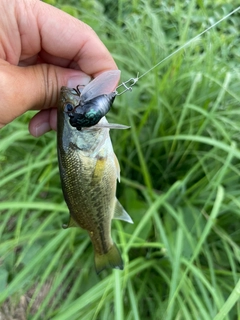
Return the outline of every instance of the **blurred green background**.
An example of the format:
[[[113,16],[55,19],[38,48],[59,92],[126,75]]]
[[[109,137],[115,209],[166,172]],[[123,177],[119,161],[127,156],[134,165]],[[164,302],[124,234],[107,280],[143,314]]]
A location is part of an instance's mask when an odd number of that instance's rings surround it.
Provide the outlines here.
[[[56,132],[51,132],[37,139],[29,135],[27,127],[33,112],[29,112],[2,129],[0,133],[0,309],[1,319],[47,319],[66,320],[113,319],[117,320],[146,319],[201,319],[205,320],[240,319],[239,293],[240,289],[240,162],[239,133],[240,117],[239,71],[240,53],[240,13],[239,11],[187,47],[179,52],[141,79],[132,91],[116,98],[114,105],[107,116],[109,122],[131,125],[131,129],[122,131],[111,131],[112,142],[121,167],[121,182],[118,186],[117,196],[134,221],[133,225],[118,221],[112,222],[112,234],[122,253],[125,264],[125,271],[107,270],[97,276],[94,269],[93,250],[87,235],[83,230],[75,229],[62,230],[60,226],[68,220],[68,211],[61,192],[56,151]],[[238,0],[224,1],[118,0],[84,1],[48,0],[47,2],[86,22],[93,28],[110,51],[122,73],[122,82],[143,73],[238,6]]]

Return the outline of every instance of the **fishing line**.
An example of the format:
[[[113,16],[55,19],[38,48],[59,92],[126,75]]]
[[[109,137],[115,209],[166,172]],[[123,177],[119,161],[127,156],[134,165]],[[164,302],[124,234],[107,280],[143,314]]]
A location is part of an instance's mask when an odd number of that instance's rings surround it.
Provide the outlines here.
[[[120,95],[128,91],[132,91],[132,88],[138,81],[140,79],[156,68],[161,64],[176,54],[180,51],[188,46],[207,32],[235,13],[240,10],[240,6],[239,6],[228,14],[207,28],[199,34],[188,41],[169,55],[160,61],[141,75],[136,77],[137,78],[131,78],[127,81],[123,82],[116,88],[116,95]],[[123,87],[123,91],[119,92],[117,90],[118,89],[120,88]]]

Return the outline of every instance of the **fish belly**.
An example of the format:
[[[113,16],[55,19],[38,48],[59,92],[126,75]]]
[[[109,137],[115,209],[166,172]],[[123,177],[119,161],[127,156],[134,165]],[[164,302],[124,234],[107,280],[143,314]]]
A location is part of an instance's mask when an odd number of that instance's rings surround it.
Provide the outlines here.
[[[73,219],[81,228],[85,229],[90,233],[94,235],[93,241],[97,242],[96,247],[98,251],[99,241],[104,242],[105,245],[103,249],[108,249],[112,244],[110,232],[112,218],[115,204],[116,182],[116,175],[114,175],[114,159],[102,158],[95,157],[95,158],[86,157],[82,156],[80,152],[73,152],[70,157],[66,157],[62,166],[64,169],[64,174],[62,174],[62,183],[65,199]]]

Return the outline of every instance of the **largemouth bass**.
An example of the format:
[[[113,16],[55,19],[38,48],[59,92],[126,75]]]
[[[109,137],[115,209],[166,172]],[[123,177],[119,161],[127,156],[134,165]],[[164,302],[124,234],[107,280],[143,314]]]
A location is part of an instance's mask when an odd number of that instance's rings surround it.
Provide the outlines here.
[[[109,124],[104,116],[95,126],[85,127],[78,127],[78,131],[71,123],[69,113],[80,105],[81,94],[78,90],[65,87],[62,87],[58,111],[57,139],[59,167],[63,194],[70,212],[70,218],[69,223],[63,227],[77,226],[87,230],[94,248],[95,258],[95,265],[97,273],[108,267],[123,269],[123,262],[120,253],[111,236],[111,220],[114,218],[124,220],[133,223],[130,217],[116,198],[116,184],[120,177],[120,170],[118,161],[114,152],[109,134],[110,128],[126,129],[123,125]],[[108,99],[112,99],[111,92]]]

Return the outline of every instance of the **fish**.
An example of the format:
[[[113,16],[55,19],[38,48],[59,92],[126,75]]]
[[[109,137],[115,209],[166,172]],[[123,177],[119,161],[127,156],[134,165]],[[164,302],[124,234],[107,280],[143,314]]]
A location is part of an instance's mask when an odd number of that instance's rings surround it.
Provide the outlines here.
[[[112,124],[108,122],[105,116],[106,111],[110,108],[107,104],[112,104],[113,96],[113,92],[109,92],[109,88],[106,88],[106,81],[115,81],[119,76],[119,70],[105,72],[91,82],[80,92],[79,88],[75,88],[62,87],[58,106],[57,125],[57,142],[58,158],[60,177],[64,199],[69,209],[70,216],[68,224],[63,226],[64,228],[73,227],[79,227],[87,231],[92,243],[94,250],[94,255],[95,267],[97,274],[106,268],[113,268],[123,270],[124,264],[119,249],[113,241],[111,235],[111,223],[112,219],[118,219],[133,223],[131,218],[117,199],[116,192],[117,180],[120,181],[120,169],[118,160],[114,152],[111,140],[109,133],[110,129],[126,129],[130,127],[118,124]],[[83,120],[82,124],[77,123],[79,112],[73,112],[78,108],[84,107],[86,113],[90,112],[91,106],[88,101],[95,101],[100,96],[98,109],[102,109],[102,116],[98,122],[93,121],[93,125],[89,122],[86,127]],[[98,111],[96,102],[93,110]],[[84,101],[88,103],[88,109],[84,105]],[[104,95],[108,103],[101,97]],[[74,118],[75,123],[70,122]],[[101,108],[104,104],[105,108]]]

